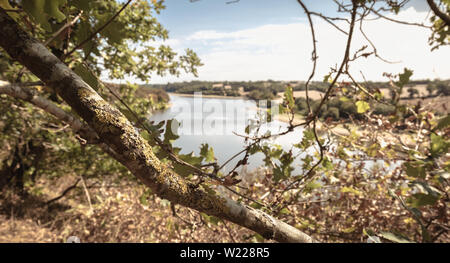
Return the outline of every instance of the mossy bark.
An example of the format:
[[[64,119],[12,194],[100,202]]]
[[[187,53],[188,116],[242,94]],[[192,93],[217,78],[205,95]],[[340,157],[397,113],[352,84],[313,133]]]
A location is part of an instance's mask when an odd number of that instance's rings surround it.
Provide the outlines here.
[[[116,153],[112,156],[124,165],[139,179],[159,196],[169,200],[174,203],[189,207],[207,214],[231,221],[254,231],[269,239],[274,239],[281,242],[313,242],[312,238],[295,228],[260,211],[238,203],[228,198],[209,193],[202,188],[188,182],[168,168],[157,159],[148,143],[141,136],[122,113],[108,103],[95,91],[44,46],[21,29],[17,24],[4,10],[0,8],[0,44],[11,57],[25,66],[48,86],[54,89],[91,128],[97,133],[101,141]]]

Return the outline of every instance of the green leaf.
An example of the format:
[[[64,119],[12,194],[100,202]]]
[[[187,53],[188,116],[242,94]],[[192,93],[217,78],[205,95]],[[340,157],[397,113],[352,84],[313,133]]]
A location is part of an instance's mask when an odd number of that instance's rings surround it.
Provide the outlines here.
[[[139,198],[141,204],[147,206],[148,204],[148,199],[147,201],[148,197],[152,194],[152,191],[149,189],[148,189],[143,192],[143,193]]]
[[[205,160],[207,162],[211,162],[215,161],[214,152],[212,147],[208,147],[210,146],[207,144],[202,144],[200,152],[200,156],[202,156]]]
[[[172,120],[168,120],[166,123],[164,138],[164,143],[169,144],[171,144],[171,142],[179,138],[178,134],[177,134],[180,124],[177,120],[173,119]]]
[[[351,193],[356,195],[360,195],[358,196],[362,195],[361,191],[357,190],[352,187],[342,187],[340,191],[343,193]]]
[[[350,228],[346,228],[341,231],[344,233],[351,233],[355,231],[357,229],[354,227],[348,227]]]
[[[412,208],[419,208],[423,206],[429,205],[433,205],[440,199],[442,195],[440,191],[427,183],[418,181],[413,183],[415,186],[420,192],[415,194],[410,197],[407,201]]]
[[[82,64],[80,63],[78,63],[73,70],[79,76],[90,86],[95,90],[97,91],[99,87],[99,82],[97,77],[87,68]]]
[[[255,234],[254,237],[256,241],[257,242],[261,243],[265,241],[264,237],[259,234]]]
[[[282,214],[286,215],[291,214],[291,210],[290,212],[288,208],[283,208],[282,211],[281,209],[279,213]]]
[[[447,115],[447,116],[440,119],[435,129],[438,130],[445,128],[448,128],[446,127],[450,126],[450,114]]]
[[[404,68],[404,72],[401,74],[399,74],[399,81],[397,82],[396,83],[397,86],[402,88],[403,87],[410,81],[410,77],[413,75],[413,71],[406,68]]]
[[[1,8],[10,10],[13,9],[8,0],[0,0],[0,6]]]
[[[302,149],[304,150],[311,146],[315,139],[314,131],[312,129],[308,129],[303,131],[303,135],[302,140],[300,143],[301,144],[295,144],[294,146],[300,149]]]
[[[250,207],[257,209],[263,208],[262,207],[262,205],[258,203],[254,202],[250,204]]]
[[[78,30],[75,31],[75,35],[79,42],[86,40],[90,36],[93,31],[91,24],[87,21],[81,21],[78,26]],[[85,56],[89,54],[91,52],[95,53],[96,46],[94,45],[94,41],[90,40],[83,45],[82,48],[85,54]]]
[[[219,225],[217,224],[222,220],[217,217],[213,216],[208,216],[207,214],[203,213],[201,213],[201,214],[205,221],[211,223],[215,225]]]
[[[245,129],[245,133],[248,134],[250,133],[250,125],[247,125]]]
[[[319,181],[315,180],[310,182],[306,185],[304,192],[307,193],[311,193],[312,191],[312,190],[321,188],[322,186],[322,185]]]
[[[409,203],[411,207],[417,208],[422,207],[428,205],[433,205],[440,199],[440,195],[430,194],[420,193],[416,193],[418,194],[414,194],[412,197],[408,198],[408,203]]]
[[[0,8],[2,8],[6,10],[17,10],[17,8],[13,8],[10,4],[8,0],[0,0]],[[15,12],[8,12],[8,15],[15,19],[16,20],[20,19],[20,16]]]
[[[126,25],[118,20],[119,18],[118,16],[117,18],[109,23],[100,33],[101,35],[106,37],[109,44],[121,44],[122,40],[126,37],[126,35],[124,31]],[[111,13],[104,13],[106,14],[99,15],[99,21],[95,28],[97,28],[103,25],[109,21],[111,17]]]
[[[437,157],[448,152],[448,150],[450,143],[447,141],[441,136],[432,133],[430,137],[431,137],[431,154],[433,157]]]
[[[413,243],[404,237],[388,232],[383,232],[379,235],[382,237],[393,242],[398,243]]]
[[[22,6],[25,12],[32,17],[35,22],[39,24],[47,31],[51,31],[51,27],[49,23],[48,22],[47,17],[45,14],[44,9],[46,4],[46,0],[22,0]]]
[[[361,114],[362,114],[369,110],[370,108],[370,107],[369,103],[368,103],[364,101],[358,101],[356,102],[357,112]]]
[[[50,18],[54,18],[57,22],[61,22],[67,17],[59,9],[60,6],[66,4],[68,0],[23,0],[22,5],[25,12],[33,18],[35,22],[39,24],[47,31],[53,31],[48,21]]]
[[[202,163],[203,157],[201,157],[195,156],[193,152],[189,153],[191,154],[179,155],[178,156],[179,158],[185,162],[190,164],[195,167],[200,167],[201,163]],[[175,172],[185,177],[192,174],[196,172],[196,169],[182,164],[177,163],[173,163],[174,168]]]
[[[407,175],[411,177],[424,179],[426,175],[426,171],[424,166],[420,166],[419,164],[409,162],[411,163],[406,163],[405,166]]]
[[[324,84],[325,83],[329,83],[332,82],[331,73],[326,75],[325,75],[323,79]]]
[[[71,5],[76,7],[81,10],[85,11],[89,11],[90,9],[90,4],[91,0],[71,0],[69,1]]]
[[[329,171],[333,169],[334,165],[333,164],[328,157],[325,157],[323,160],[322,165],[325,169]]]
[[[67,0],[46,0],[45,5],[44,11],[51,17],[57,20],[57,22],[62,22],[66,17],[59,9],[59,7],[66,4],[67,2]]]
[[[187,167],[184,165],[177,163],[173,163],[173,168],[175,172],[179,175],[183,177],[186,177],[194,173],[195,171],[195,169],[188,167]]]
[[[179,155],[179,158],[188,163],[192,165],[197,166],[201,165],[201,163],[203,159],[203,157],[196,156],[195,157],[194,152],[190,152],[192,153]]]
[[[288,85],[285,90],[285,92],[284,94],[285,100],[289,108],[289,109],[293,109],[295,104],[295,101],[293,95],[293,90],[291,86],[289,85]]]
[[[350,101],[350,99],[344,96],[343,96],[339,98],[339,101],[345,102]]]
[[[273,171],[273,175],[274,175],[273,179],[276,183],[277,182],[284,178],[285,177],[282,169],[280,166],[275,166],[274,170]]]

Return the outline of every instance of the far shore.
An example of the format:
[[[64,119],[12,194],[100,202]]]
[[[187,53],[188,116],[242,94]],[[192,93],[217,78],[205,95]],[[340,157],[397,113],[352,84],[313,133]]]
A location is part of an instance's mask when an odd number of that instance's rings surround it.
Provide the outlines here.
[[[202,98],[206,98],[229,99],[246,99],[245,96],[234,97],[230,96],[212,95],[202,95]],[[333,132],[338,134],[342,136],[346,136],[350,134],[348,130],[342,127],[338,126],[332,128]],[[281,114],[277,114],[274,118],[276,120],[281,121],[279,122],[289,123],[289,115],[285,113]],[[305,122],[304,116],[296,113],[294,116],[293,125],[297,125],[302,123]],[[194,94],[171,93],[167,94],[182,97],[190,97],[190,98],[194,97]],[[322,123],[318,120],[317,127],[317,128],[319,132],[323,132],[324,130]],[[169,108],[173,105],[170,102],[168,106],[167,104],[167,108]]]
[[[346,136],[350,135],[350,133],[348,129],[344,128],[342,124],[340,124],[330,128],[333,133],[338,135],[341,136]],[[295,114],[293,122],[293,125],[298,125],[305,122],[304,116],[299,114]],[[289,115],[284,113],[285,114],[279,114],[274,118],[280,122],[289,123]],[[319,133],[321,133],[325,132],[328,128],[324,127],[324,126],[320,120],[318,120],[317,123],[317,129]],[[352,124],[347,124],[347,126],[352,126]]]
[[[285,113],[281,114],[277,114],[275,117],[275,119],[281,122],[289,123],[289,115]],[[297,125],[304,122],[305,121],[304,116],[299,114],[295,114],[294,116],[293,125]]]
[[[365,132],[360,129],[361,127],[351,123],[343,123],[335,125],[330,125],[333,127],[328,127],[319,120],[317,123],[316,127],[319,134],[327,133],[329,132],[334,135],[343,137],[350,136],[352,132],[360,136],[369,136]],[[382,132],[377,136],[381,136],[383,141],[388,142],[395,142],[400,139],[405,145],[413,147],[415,144],[414,140],[407,134],[399,133],[401,134],[393,134]],[[236,96],[236,97],[217,95],[202,95],[203,98],[231,99],[248,99],[244,96]],[[289,123],[289,115],[285,113],[274,116],[274,119],[285,123]],[[293,122],[293,125],[298,125],[305,122],[304,116],[299,114],[295,114]],[[183,97],[194,97],[194,94],[168,93],[170,95],[178,96]],[[171,107],[173,103],[168,103],[167,108]]]
[[[245,96],[232,96],[214,95],[206,95],[202,94],[201,97],[204,98],[209,98],[226,99],[245,99]],[[196,95],[194,94],[190,94],[178,93],[168,92],[169,95],[177,96],[182,97],[193,97]]]

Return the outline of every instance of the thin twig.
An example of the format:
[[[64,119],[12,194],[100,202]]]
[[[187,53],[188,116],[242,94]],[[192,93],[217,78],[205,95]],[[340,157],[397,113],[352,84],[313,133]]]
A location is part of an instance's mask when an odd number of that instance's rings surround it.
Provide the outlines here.
[[[81,179],[79,177],[75,182],[75,183],[68,187],[58,196],[46,202],[46,205],[49,205],[54,202],[57,201],[65,196],[67,193],[76,188]]]
[[[128,0],[117,13],[113,16],[104,24],[94,32],[86,39],[79,44],[75,47],[69,52],[62,57],[62,61],[63,60],[68,57],[77,50],[79,49],[88,42],[92,40],[95,36],[110,24],[116,17],[120,15],[120,13],[134,0]]]
[[[82,16],[83,12],[84,11],[80,11],[80,12],[72,21],[68,22],[64,25],[57,31],[46,41],[44,43],[45,47],[46,46],[49,44],[57,37],[66,29],[73,26],[80,18]]]

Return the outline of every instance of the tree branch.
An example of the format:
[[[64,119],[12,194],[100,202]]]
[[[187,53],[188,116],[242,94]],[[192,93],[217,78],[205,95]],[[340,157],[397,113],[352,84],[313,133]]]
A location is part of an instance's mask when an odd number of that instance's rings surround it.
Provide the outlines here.
[[[0,8],[0,44],[11,57],[25,66],[48,86],[55,90],[87,124],[94,129],[102,142],[110,147],[112,151],[116,153],[115,158],[131,171],[139,180],[152,189],[155,194],[174,203],[189,207],[201,212],[231,221],[259,233],[263,237],[281,242],[315,242],[311,237],[297,229],[261,211],[239,203],[225,196],[209,192],[202,187],[189,182],[165,166],[154,154],[151,147],[122,113],[107,102],[93,89],[44,46],[21,29],[17,24],[4,10]]]
[[[427,0],[427,2],[430,7],[436,16],[437,16],[442,19],[447,26],[450,26],[450,16],[441,11],[434,1],[435,0]]]
[[[68,57],[74,52],[79,49],[84,45],[91,40],[100,32],[105,28],[128,6],[133,0],[128,0],[128,2],[124,4],[120,10],[113,16],[103,25],[90,35],[90,36],[75,47],[69,52],[63,56],[63,60]]]
[[[0,94],[6,94],[12,97],[20,99],[29,102],[47,112],[51,114],[58,119],[65,123],[69,124],[72,130],[77,133],[90,143],[94,143],[98,141],[98,137],[96,133],[89,127],[83,123],[78,119],[60,108],[52,102],[46,99],[39,96],[36,91],[31,89],[27,88],[23,85],[10,84],[10,83],[0,80]]]

